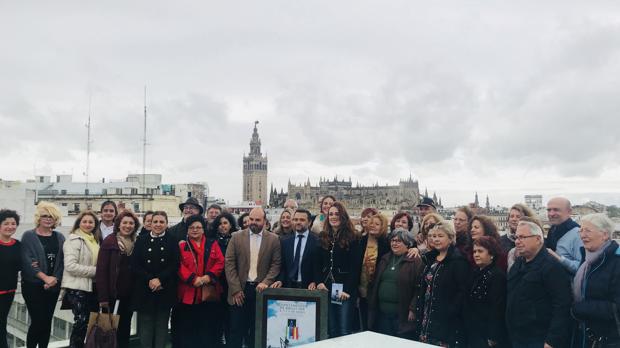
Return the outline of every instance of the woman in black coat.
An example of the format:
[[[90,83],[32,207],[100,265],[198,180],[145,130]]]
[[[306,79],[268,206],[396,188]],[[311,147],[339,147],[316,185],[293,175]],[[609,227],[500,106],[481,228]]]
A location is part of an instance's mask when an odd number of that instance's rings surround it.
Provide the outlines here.
[[[579,324],[573,337],[573,348],[595,347],[593,343],[598,342],[597,347],[605,348],[620,347],[620,246],[610,238],[615,228],[614,223],[604,214],[590,214],[581,219],[580,236],[584,244],[582,262],[577,272],[573,284],[573,293],[575,301],[570,311]]]
[[[502,254],[501,246],[494,238],[487,236],[481,236],[473,242],[473,259],[477,267],[474,271],[472,277],[471,288],[466,301],[465,313],[468,347],[472,348],[507,347],[507,335],[505,327],[506,289],[506,274],[497,266],[497,260]]]
[[[451,223],[443,221],[438,223],[429,231],[427,243],[432,249],[424,255],[423,259],[426,265],[422,275],[420,286],[420,295],[416,306],[417,336],[421,342],[447,347],[465,347],[465,339],[463,313],[464,302],[469,290],[470,265],[454,245],[456,234]]]
[[[140,339],[142,347],[164,348],[168,340],[168,324],[171,308],[176,301],[177,283],[177,273],[179,262],[179,257],[177,239],[167,232],[168,221],[166,212],[158,211],[153,214],[151,232],[141,236],[136,241],[131,261],[132,270],[135,276],[135,287],[132,304],[138,313],[138,322]]]

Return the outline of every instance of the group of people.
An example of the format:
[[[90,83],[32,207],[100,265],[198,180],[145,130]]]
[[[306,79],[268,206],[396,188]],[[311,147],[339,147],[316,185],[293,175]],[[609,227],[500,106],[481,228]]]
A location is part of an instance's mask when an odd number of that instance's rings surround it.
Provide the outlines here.
[[[142,347],[163,347],[171,340],[174,347],[254,347],[256,295],[268,288],[295,288],[329,292],[328,331],[331,338],[366,329],[445,347],[576,347],[620,347],[620,248],[611,238],[615,224],[604,214],[586,215],[578,223],[571,219],[571,203],[563,198],[550,199],[546,208],[551,227],[547,235],[535,214],[524,204],[515,204],[509,211],[507,233],[501,237],[492,219],[474,213],[467,207],[458,208],[451,221],[436,212],[433,200],[425,197],[418,206],[419,224],[408,212],[398,212],[390,220],[375,208],[364,209],[357,227],[343,203],[330,196],[324,196],[316,217],[290,199],[271,230],[264,210],[258,207],[236,218],[215,204],[205,210],[192,196],[179,206],[183,217],[179,224],[169,227],[166,212],[145,212],[142,225],[134,213],[125,209],[119,212],[113,201],[103,202],[99,218],[93,211],[80,212],[67,238],[55,230],[62,218],[56,205],[45,202],[37,204],[34,229],[23,234],[20,242],[13,239],[20,217],[12,210],[0,210],[0,335],[0,346],[6,343],[6,318],[14,296],[20,270],[22,293],[32,321],[27,336],[27,347],[47,347],[54,309],[58,300],[75,315],[70,347],[83,347],[90,311],[116,311],[120,318],[117,336],[118,347],[128,347],[131,318],[136,311]]]

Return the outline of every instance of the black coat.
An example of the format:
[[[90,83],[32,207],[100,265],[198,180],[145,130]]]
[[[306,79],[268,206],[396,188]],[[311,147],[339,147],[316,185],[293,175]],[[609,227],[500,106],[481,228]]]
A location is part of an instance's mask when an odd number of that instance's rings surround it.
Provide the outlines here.
[[[177,285],[177,273],[179,266],[179,249],[177,239],[169,233],[167,231],[164,236],[159,238],[152,238],[150,234],[142,235],[137,238],[131,258],[132,270],[135,276],[135,283],[132,304],[135,310],[141,310],[154,307],[163,308],[169,308],[176,303]],[[162,284],[162,290],[154,292],[149,289],[148,282],[154,278],[158,278]]]
[[[169,228],[168,229],[166,233],[169,234],[174,237],[177,241],[186,240],[187,240],[187,229],[188,227],[183,219],[173,226]]]
[[[359,260],[361,249],[359,240],[351,240],[347,248],[342,248],[337,240],[333,248],[333,269],[332,266],[330,249],[325,249],[321,246],[320,237],[317,249],[317,254],[315,260],[315,273],[314,280],[317,285],[323,282],[331,291],[331,282],[328,277],[331,269],[335,282],[343,284],[343,291],[352,296],[357,296],[361,267],[361,262],[354,262]]]
[[[506,276],[502,270],[494,263],[481,270],[477,269],[473,271],[470,291],[466,300],[465,315],[468,340],[468,347],[473,348],[488,348],[488,339],[498,343],[497,348],[506,347],[508,343],[504,320],[506,303]]]
[[[616,242],[612,241],[598,261],[591,265],[590,269],[584,277],[585,285],[585,295],[583,300],[573,304],[571,313],[581,323],[577,337],[584,337],[583,334],[586,327],[597,337],[605,337],[611,342],[620,342],[620,338],[613,313],[615,303],[617,314],[620,317],[620,248]],[[586,344],[581,340],[577,339],[574,343],[573,347],[589,347],[592,345]],[[582,259],[585,260],[585,253],[582,247]]]
[[[569,311],[572,300],[570,276],[566,269],[543,247],[531,262],[526,262],[524,257],[519,257],[508,273],[506,323],[511,341],[522,343],[534,343],[545,342],[554,347],[567,347],[569,343],[571,325]]]
[[[466,297],[469,292],[470,268],[468,261],[463,257],[455,246],[450,246],[446,257],[437,266],[431,286],[432,286],[430,315],[426,323],[423,322],[426,296],[430,294],[426,291],[429,284],[426,276],[438,255],[438,251],[434,249],[424,255],[423,260],[426,265],[421,277],[420,292],[416,307],[417,335],[426,334],[430,339],[447,343],[451,347],[463,347],[466,339],[464,329],[464,305]]]
[[[284,287],[291,287],[292,283],[297,281],[292,273],[291,275],[294,265],[294,252],[295,244],[298,242],[297,233],[291,235],[285,236],[280,240],[281,246],[281,263],[280,274],[277,280],[282,281]],[[300,255],[301,261],[301,268],[300,270],[303,288],[307,288],[310,283],[314,281],[316,261],[315,260],[319,251],[317,247],[319,244],[318,238],[314,233],[309,232],[305,247],[302,255]]]

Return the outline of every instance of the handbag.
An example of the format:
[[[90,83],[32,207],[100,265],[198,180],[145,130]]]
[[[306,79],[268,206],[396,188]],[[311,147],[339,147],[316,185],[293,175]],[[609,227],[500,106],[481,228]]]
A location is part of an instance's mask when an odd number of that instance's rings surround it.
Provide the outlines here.
[[[219,295],[218,297],[216,286],[212,284],[206,284],[201,287],[201,295],[202,302],[214,302],[219,300]]]
[[[84,348],[117,348],[117,330],[120,317],[117,315],[111,313],[91,312],[89,319],[87,332]],[[109,320],[105,320],[106,316]]]

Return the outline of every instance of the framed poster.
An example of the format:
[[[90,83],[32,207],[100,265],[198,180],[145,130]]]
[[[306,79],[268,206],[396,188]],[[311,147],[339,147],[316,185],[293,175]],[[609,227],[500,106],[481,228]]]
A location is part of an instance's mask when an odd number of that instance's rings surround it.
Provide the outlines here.
[[[328,294],[324,291],[313,291],[302,289],[291,289],[285,288],[273,289],[269,288],[257,295],[255,348],[279,348],[294,347],[318,341],[327,338],[327,320]]]

